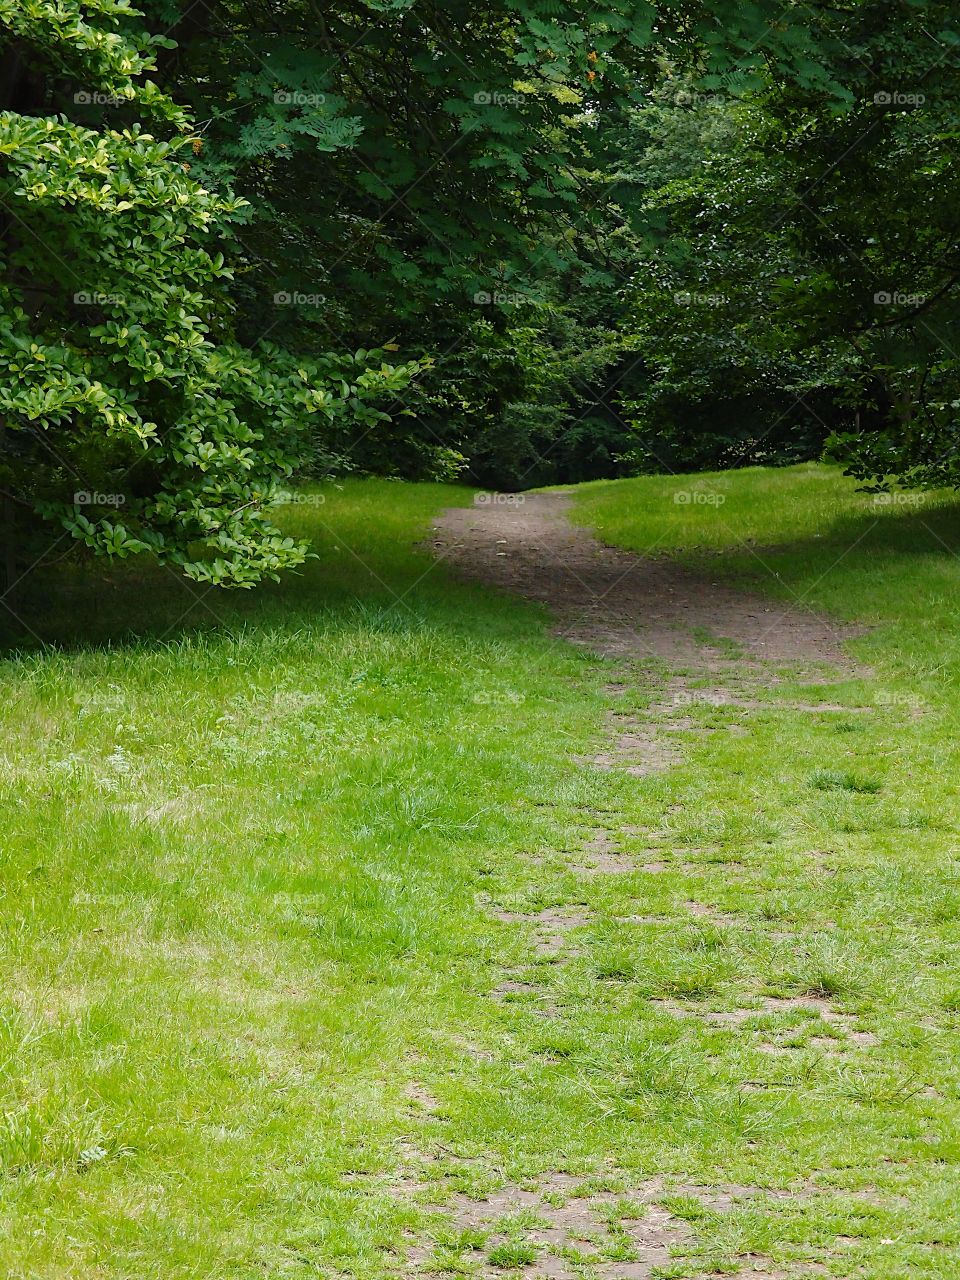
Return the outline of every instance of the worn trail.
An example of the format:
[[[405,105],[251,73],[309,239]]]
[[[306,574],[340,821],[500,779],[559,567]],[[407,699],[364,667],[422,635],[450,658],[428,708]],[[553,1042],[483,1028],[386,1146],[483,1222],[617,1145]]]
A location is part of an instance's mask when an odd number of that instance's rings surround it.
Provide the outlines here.
[[[729,649],[735,646],[741,663],[844,664],[842,644],[849,632],[830,619],[806,609],[782,604],[702,577],[655,553],[645,558],[607,546],[567,519],[570,499],[561,494],[489,495],[487,503],[444,512],[435,525],[433,546],[461,576],[546,604],[555,618],[557,633],[607,657],[658,658],[676,667],[729,668]],[[714,637],[728,642],[726,660],[722,649],[703,640]]]
[[[578,764],[643,777],[681,762],[690,733],[713,732],[695,712],[696,703],[718,710],[732,732],[744,732],[740,722],[761,706],[814,714],[872,710],[797,697],[796,685],[829,685],[859,674],[842,652],[847,632],[828,618],[720,584],[654,554],[644,558],[608,547],[568,520],[569,499],[562,495],[486,495],[488,500],[469,509],[446,510],[434,525],[435,552],[461,577],[541,603],[549,609],[557,636],[614,661],[610,694],[641,691],[644,711],[610,711],[608,741],[599,754]],[[774,1215],[818,1191],[813,1184],[782,1191],[727,1185],[686,1185],[677,1168],[639,1183],[609,1167],[604,1190],[559,1169],[526,1186],[511,1185],[445,1200],[435,1233],[412,1241],[405,1266],[418,1274],[436,1271],[445,1242],[469,1243],[470,1275],[492,1278],[507,1271],[526,1280],[648,1280],[655,1275],[715,1275],[696,1260],[698,1234],[669,1208],[677,1196],[692,1198],[708,1214],[726,1216],[754,1203]],[[509,972],[486,996],[496,1002],[522,1002],[535,1021],[562,1024],[565,1012],[541,977],[544,963],[560,972],[590,946],[590,916],[583,894],[531,914],[498,907],[495,888],[477,906],[502,925],[530,929],[530,968]],[[828,999],[797,995],[711,1013],[686,1000],[656,1000],[660,1014],[745,1036],[764,1035],[763,1052],[785,1053],[771,1035],[753,1029],[766,1018],[804,1019],[822,1031],[823,1052],[852,1052],[875,1039]],[[615,821],[585,832],[584,848],[567,861],[567,870],[583,884],[685,868],[706,887],[701,867],[677,861],[692,851],[671,850],[652,832],[644,855],[629,851],[639,832]],[[754,1253],[741,1261],[751,1276],[776,1280],[824,1273],[818,1263],[799,1263],[784,1270],[770,1259]],[[723,927],[731,920],[707,902],[691,899],[683,909],[692,917]],[[409,1185],[423,1190],[418,1169],[430,1168],[431,1157],[410,1147]],[[624,923],[664,924],[664,916],[624,916]],[[793,684],[793,702],[779,687]]]

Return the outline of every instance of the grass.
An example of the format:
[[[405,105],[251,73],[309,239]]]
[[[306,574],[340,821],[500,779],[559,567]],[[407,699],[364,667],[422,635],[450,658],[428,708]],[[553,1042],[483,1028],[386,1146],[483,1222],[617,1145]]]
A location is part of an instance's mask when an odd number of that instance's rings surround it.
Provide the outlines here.
[[[320,556],[301,577],[252,596],[204,596],[161,571],[57,571],[25,582],[16,607],[28,625],[0,669],[4,878],[0,941],[0,1274],[25,1280],[157,1280],[396,1275],[412,1242],[425,1243],[437,1267],[462,1272],[485,1262],[518,1272],[535,1251],[522,1223],[455,1233],[432,1201],[567,1170],[626,1197],[652,1175],[759,1189],[722,1213],[681,1192],[668,1205],[697,1230],[693,1258],[665,1275],[727,1274],[769,1256],[782,1267],[818,1262],[832,1275],[955,1277],[960,1263],[960,1055],[960,885],[957,712],[958,506],[944,499],[873,509],[834,470],[807,467],[693,479],[657,478],[583,486],[578,516],[621,545],[659,548],[871,625],[853,647],[876,674],[829,689],[779,687],[760,708],[683,706],[713,734],[687,734],[682,764],[644,780],[575,764],[598,749],[606,712],[647,706],[649,669],[611,695],[611,666],[552,640],[540,610],[453,583],[418,545],[439,506],[470,502],[468,490],[359,481],[322,489],[288,513],[289,528],[312,533]],[[612,829],[641,864],[655,845],[663,872],[584,877],[573,868],[597,826]],[[565,962],[533,949],[537,911],[564,907],[584,914]],[[724,493],[724,503],[673,503],[678,483]],[[801,697],[850,711],[790,710]]]
[[[439,505],[469,499],[462,491],[371,483],[326,490],[324,504],[298,507],[290,521],[314,533],[320,558],[302,578],[256,598],[211,596],[182,617],[194,597],[167,574],[130,573],[42,583],[17,603],[33,631],[63,646],[13,654],[2,667],[4,850],[2,1058],[6,1064],[0,1133],[0,1272],[6,1276],[227,1276],[315,1274],[321,1263],[380,1273],[384,1247],[414,1213],[382,1190],[383,1173],[396,1167],[399,1136],[433,1127],[404,1091],[419,1077],[458,1111],[472,1092],[487,1123],[507,1069],[463,1071],[463,1029],[496,1044],[499,1019],[480,1000],[490,973],[516,945],[486,925],[475,899],[490,884],[522,874],[524,848],[569,844],[596,794],[565,764],[569,746],[592,736],[600,703],[601,666],[552,642],[531,612],[450,585],[415,546]],[[75,638],[93,630],[99,647]]]

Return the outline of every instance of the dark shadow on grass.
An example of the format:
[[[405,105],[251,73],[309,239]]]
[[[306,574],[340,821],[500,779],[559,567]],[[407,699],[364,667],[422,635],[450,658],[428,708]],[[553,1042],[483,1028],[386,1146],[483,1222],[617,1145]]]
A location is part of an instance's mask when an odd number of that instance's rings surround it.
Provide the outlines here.
[[[14,593],[13,612],[5,608],[0,623],[0,657],[52,648],[66,652],[148,643],[173,643],[200,632],[232,634],[250,629],[293,632],[330,616],[355,614],[363,606],[402,627],[435,597],[443,584],[438,580],[417,585],[415,575],[367,587],[346,587],[337,573],[325,574],[323,565],[313,564],[300,573],[288,573],[280,584],[267,583],[249,592],[199,586],[154,563],[112,567],[84,562],[33,572]],[[421,572],[427,573],[430,562],[424,561]]]
[[[858,545],[872,551],[893,552],[915,555],[919,554],[960,555],[960,497],[953,501],[933,503],[905,509],[883,505],[863,514],[846,514],[839,517],[824,531],[823,538],[792,545],[789,549],[793,550],[805,545],[813,549],[820,548],[825,541],[838,547]]]
[[[160,642],[172,643],[202,632],[232,633],[250,629],[293,632],[324,617],[355,615],[357,607],[369,607],[380,618],[401,629],[434,605],[446,604],[444,624],[450,624],[449,594],[463,592],[465,604],[473,592],[451,581],[442,567],[426,553],[411,557],[408,547],[341,543],[317,539],[318,558],[281,580],[249,591],[214,589],[189,582],[177,571],[139,559],[116,564],[71,557],[51,567],[32,570],[17,587],[12,599],[13,612],[0,610],[0,657],[49,647],[71,651]],[[799,560],[809,569],[830,568],[841,555],[847,572],[869,565],[879,555],[929,556],[960,560],[960,498],[907,509],[885,504],[864,513],[838,515],[818,537],[753,548],[755,563],[741,563],[745,575],[761,589],[770,575],[761,568],[761,562],[776,571],[778,561]],[[474,630],[481,621],[479,611],[468,606],[458,616],[464,628]],[[712,562],[738,556],[737,547],[708,556]],[[703,552],[687,554],[702,562]]]
[[[430,520],[439,508],[472,501],[472,491],[456,485],[430,484],[407,485],[387,480],[370,479],[303,486],[304,500],[274,513],[282,532],[307,540],[314,554],[299,570],[285,573],[279,583],[266,582],[253,590],[227,590],[195,584],[174,567],[164,567],[142,556],[119,562],[92,559],[81,549],[62,560],[28,571],[0,610],[0,657],[50,648],[77,652],[121,645],[172,643],[202,633],[231,635],[252,630],[291,634],[303,628],[368,611],[384,627],[423,625],[417,614],[435,611],[454,588],[430,551],[412,548],[429,534]],[[483,625],[477,609],[463,608],[464,626]],[[458,611],[448,609],[445,623],[458,618]]]
[[[716,550],[697,549],[680,553],[683,560],[699,564],[735,559],[739,562],[737,575],[761,585],[770,574],[764,572],[763,565],[774,571],[787,562],[801,562],[807,570],[826,571],[841,559],[848,569],[856,566],[867,567],[886,556],[926,556],[960,560],[960,503],[959,499],[906,510],[885,506],[863,513],[842,513],[824,527],[820,535],[803,537],[781,543],[756,543],[749,540]]]

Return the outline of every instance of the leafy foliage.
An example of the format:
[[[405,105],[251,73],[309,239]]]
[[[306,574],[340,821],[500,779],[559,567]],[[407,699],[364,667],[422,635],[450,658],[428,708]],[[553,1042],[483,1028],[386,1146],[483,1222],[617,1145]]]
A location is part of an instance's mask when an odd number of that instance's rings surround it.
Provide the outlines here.
[[[624,409],[641,434],[637,460],[645,470],[814,457],[824,442],[863,480],[925,484],[955,483],[960,476],[955,440],[960,393],[960,336],[957,332],[958,171],[955,123],[960,97],[951,10],[945,5],[924,5],[924,23],[917,27],[915,6],[862,4],[850,11],[818,9],[816,33],[845,94],[829,99],[779,69],[761,88],[734,98],[709,91],[710,79],[669,83],[634,120],[622,145],[632,218],[654,233],[640,251],[631,289],[629,327],[637,332],[642,360],[636,392]]]
[[[417,366],[391,367],[366,354],[334,370],[335,361],[300,360],[271,346],[248,352],[231,340],[228,308],[220,289],[233,273],[209,241],[213,229],[241,207],[238,199],[206,190],[189,172],[193,138],[188,119],[152,82],[135,80],[151,67],[158,41],[130,32],[132,12],[126,4],[103,0],[95,4],[6,4],[2,11],[8,34],[4,55],[10,104],[0,115],[3,276],[0,280],[0,409],[6,429],[2,481],[8,502],[39,511],[96,552],[120,557],[149,551],[199,582],[246,587],[304,561],[305,544],[281,535],[268,515],[271,494],[304,456],[313,423],[350,415],[362,423],[378,419],[372,403],[404,386]],[[59,77],[68,75],[78,107],[131,108],[174,129],[171,138],[158,137],[138,123],[95,129],[41,108],[64,98]]]
[[[759,6],[666,6],[619,0],[592,12],[559,0],[503,0],[479,8],[462,2],[316,3],[224,0],[217,4],[152,6],[157,20],[171,21],[179,47],[161,63],[178,95],[191,103],[205,144],[194,166],[214,189],[233,184],[251,204],[245,224],[231,223],[246,262],[235,292],[248,341],[267,331],[296,350],[331,341],[352,345],[364,335],[395,344],[408,358],[430,354],[436,365],[405,404],[407,422],[395,436],[359,432],[349,446],[352,466],[393,475],[446,475],[460,454],[468,473],[484,483],[511,485],[612,473],[632,445],[629,419],[616,403],[620,380],[637,356],[621,285],[637,271],[644,237],[631,243],[622,234],[620,139],[649,102],[649,87],[663,77],[664,58],[676,57],[745,88],[761,85],[769,64],[836,98],[843,90],[817,61],[817,38],[796,24],[771,24]]]

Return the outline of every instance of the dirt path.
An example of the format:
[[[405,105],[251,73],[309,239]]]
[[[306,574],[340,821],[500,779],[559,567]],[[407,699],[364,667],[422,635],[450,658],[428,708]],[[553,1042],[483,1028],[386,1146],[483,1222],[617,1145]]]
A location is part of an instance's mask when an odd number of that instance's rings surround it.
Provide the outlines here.
[[[725,710],[706,716],[736,733],[752,708],[771,707],[771,685],[828,684],[861,674],[842,652],[848,632],[827,618],[698,576],[665,559],[644,558],[605,546],[566,518],[571,501],[564,495],[520,495],[444,512],[435,525],[433,548],[461,577],[542,603],[553,613],[556,634],[618,663],[613,695],[639,689],[650,699],[642,709],[626,710],[627,698],[608,714],[608,739],[600,754],[579,764],[644,777],[680,762],[690,733],[718,731],[692,712],[697,702]],[[774,1223],[786,1205],[795,1208],[820,1191],[812,1179],[780,1191],[754,1186],[689,1184],[689,1169],[665,1170],[637,1183],[610,1164],[605,1173],[621,1183],[621,1190],[601,1189],[557,1169],[532,1184],[504,1184],[492,1192],[454,1196],[442,1209],[450,1239],[479,1232],[489,1256],[469,1274],[481,1280],[495,1280],[507,1266],[518,1280],[651,1280],[665,1268],[677,1276],[719,1275],[706,1258],[698,1256],[696,1220],[686,1221],[670,1208],[678,1195],[697,1200],[706,1214],[737,1217],[745,1205],[760,1206]],[[678,873],[687,897],[679,912],[721,928],[735,928],[738,918],[714,906],[716,880],[747,876],[744,866],[717,861],[687,843],[672,847],[669,831],[636,829],[606,812],[606,825],[586,829],[584,849],[561,855],[582,886],[538,909],[522,910],[497,902],[493,888],[478,898],[478,908],[507,928],[531,928],[529,964],[506,971],[491,1000],[529,1002],[535,1017],[562,1024],[566,1012],[557,999],[566,965],[590,946],[591,900],[585,886],[612,886],[639,875],[663,880]],[[827,998],[802,993],[763,1000],[748,992],[745,1004],[718,1011],[693,999],[656,998],[657,1014],[743,1038],[757,1016],[813,1019],[822,1031],[821,1042],[832,1048],[834,1035],[852,1052],[876,1039]],[[821,1262],[783,1267],[755,1251],[740,1256],[741,1267],[759,1280],[792,1280],[826,1273]],[[647,895],[639,885],[624,891],[622,924],[661,926],[671,917],[650,912]],[[772,692],[775,708],[809,713],[872,711],[800,698],[795,689]],[[417,1279],[435,1269],[435,1240],[413,1238],[406,1265]]]
[[[645,558],[603,545],[587,530],[568,522],[569,497],[561,494],[491,495],[488,504],[445,511],[435,525],[434,548],[464,577],[546,604],[556,617],[558,634],[608,657],[658,658],[673,666],[721,669],[731,666],[730,646],[703,643],[707,635],[730,641],[740,650],[736,662],[846,665],[841,642],[853,633],[824,617],[698,576],[665,558]]]

